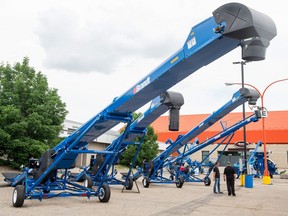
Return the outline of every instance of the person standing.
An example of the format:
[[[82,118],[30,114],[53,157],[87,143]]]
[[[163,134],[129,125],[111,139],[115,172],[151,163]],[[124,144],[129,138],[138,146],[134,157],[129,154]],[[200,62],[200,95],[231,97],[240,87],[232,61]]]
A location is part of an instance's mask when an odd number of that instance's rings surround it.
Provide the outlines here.
[[[236,173],[233,167],[231,167],[231,163],[229,162],[228,162],[226,167],[225,167],[223,175],[224,177],[224,182],[226,179],[227,188],[228,192],[228,196],[231,196],[231,194],[234,196],[236,196],[235,191],[235,183]]]
[[[216,195],[217,193],[217,189],[218,191],[218,193],[221,194],[224,192],[221,192],[220,187],[220,173],[219,168],[219,164],[218,160],[215,164],[213,171],[213,175],[214,183],[213,191]]]

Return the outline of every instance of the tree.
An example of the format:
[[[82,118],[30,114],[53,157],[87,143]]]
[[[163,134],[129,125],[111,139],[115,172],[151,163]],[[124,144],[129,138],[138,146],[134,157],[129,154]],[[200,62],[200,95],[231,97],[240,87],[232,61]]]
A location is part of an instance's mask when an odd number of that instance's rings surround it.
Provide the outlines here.
[[[143,162],[144,159],[147,159],[149,161],[151,160],[157,155],[158,151],[158,147],[157,140],[158,138],[157,133],[156,135],[152,126],[148,126],[147,129],[147,133],[142,144],[142,146],[135,163],[136,166],[141,166]],[[120,159],[120,164],[122,165],[129,166],[133,159],[136,153],[138,146],[139,145],[129,145],[128,147],[121,156]],[[137,114],[133,113],[133,118],[135,119],[140,116],[141,113]],[[138,137],[133,141],[138,142],[141,140],[141,137]]]
[[[45,150],[53,147],[59,139],[58,136],[62,128],[62,125],[67,114],[66,105],[61,100],[57,92],[57,89],[49,88],[47,78],[40,72],[36,72],[33,68],[29,66],[29,60],[26,56],[21,63],[17,63],[12,67],[8,64],[4,65],[3,62],[0,66],[0,157],[4,158],[8,164],[14,167],[18,167],[22,164],[27,164],[29,157],[39,158]]]

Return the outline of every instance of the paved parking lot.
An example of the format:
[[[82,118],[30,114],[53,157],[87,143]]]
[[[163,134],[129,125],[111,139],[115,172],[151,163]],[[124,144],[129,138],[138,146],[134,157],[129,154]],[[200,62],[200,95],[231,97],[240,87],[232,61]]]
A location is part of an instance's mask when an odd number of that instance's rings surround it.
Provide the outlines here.
[[[240,186],[240,181],[236,180],[236,197],[227,196],[227,192],[224,181],[220,182],[224,194],[212,194],[212,183],[210,186],[206,186],[202,183],[185,183],[181,189],[177,188],[174,184],[167,184],[163,185],[151,184],[148,189],[143,187],[140,178],[137,182],[139,187],[140,193],[138,193],[135,184],[131,191],[126,191],[122,192],[122,186],[111,186],[111,197],[109,203],[100,203],[98,198],[91,198],[90,200],[84,197],[78,197],[56,198],[41,201],[35,200],[25,200],[24,204],[22,208],[14,208],[11,201],[13,188],[8,186],[3,180],[2,174],[0,178],[0,216],[13,216],[17,215],[32,216],[37,215],[46,216],[59,215],[63,216],[90,215],[117,215],[121,216],[154,215],[165,215],[169,216],[182,215],[237,215],[245,216],[254,215],[267,215],[288,216],[288,179],[281,179],[276,175],[271,181],[273,185],[262,185],[262,179],[253,179],[253,188],[247,188]]]

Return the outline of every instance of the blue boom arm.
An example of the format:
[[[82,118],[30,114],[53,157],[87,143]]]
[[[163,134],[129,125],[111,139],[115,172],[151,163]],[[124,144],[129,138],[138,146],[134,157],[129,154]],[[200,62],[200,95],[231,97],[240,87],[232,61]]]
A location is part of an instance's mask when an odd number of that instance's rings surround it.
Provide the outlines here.
[[[239,46],[242,46],[242,58],[248,60],[260,60],[265,58],[265,51],[268,46],[270,41],[276,36],[276,28],[274,22],[266,15],[238,3],[230,3],[220,7],[213,12],[213,16],[205,20],[192,28],[182,48],[122,95],[116,99],[106,108],[86,123],[70,136],[54,148],[55,153],[60,152],[68,148],[81,148],[101,135],[116,125],[124,118],[144,105],[148,102],[173,86],[200,68],[210,63]],[[70,165],[74,162],[74,157],[72,157]]]
[[[182,155],[184,158],[196,152],[213,143],[233,133],[237,130],[246,125],[252,122],[257,122],[261,116],[260,112],[261,111],[257,110],[252,115],[242,120],[230,127],[221,132],[214,136],[206,140],[200,144],[189,150]]]
[[[253,89],[241,88],[240,90],[233,94],[233,98],[229,101],[223,106],[212,114],[202,122],[183,136],[178,139],[173,143],[170,144],[165,151],[163,151],[160,155],[153,159],[154,167],[162,167],[164,160],[170,155],[185,145],[191,140],[196,137],[216,122],[236,108],[240,105],[248,101],[251,103],[256,104],[255,103],[259,97],[259,94]]]

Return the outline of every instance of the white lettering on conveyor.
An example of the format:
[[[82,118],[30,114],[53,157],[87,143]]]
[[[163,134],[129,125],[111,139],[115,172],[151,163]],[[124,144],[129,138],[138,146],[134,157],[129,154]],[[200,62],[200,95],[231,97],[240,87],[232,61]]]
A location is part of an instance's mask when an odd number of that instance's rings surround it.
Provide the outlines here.
[[[143,81],[143,82],[138,85],[135,86],[133,90],[134,95],[135,94],[141,90],[149,84],[150,84],[150,77],[147,77],[147,79]]]
[[[187,45],[188,49],[192,48],[195,44],[196,46],[196,38],[194,37],[192,38],[188,41],[187,40]]]

